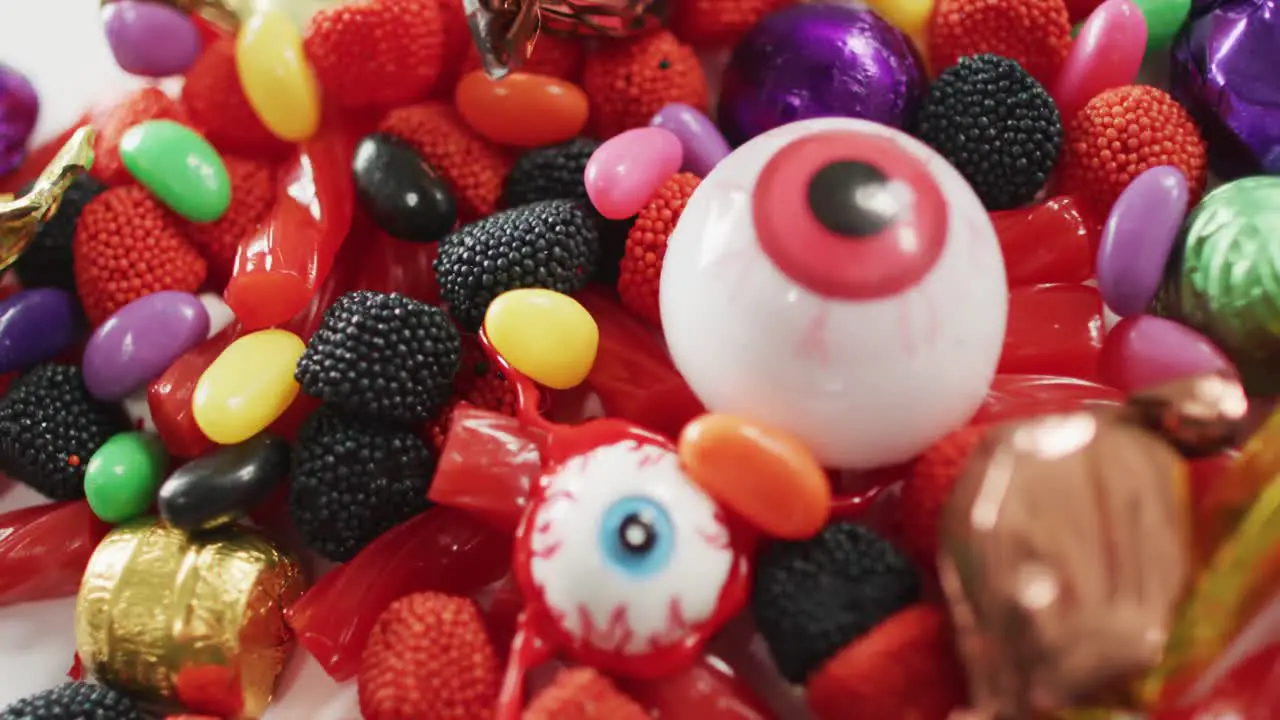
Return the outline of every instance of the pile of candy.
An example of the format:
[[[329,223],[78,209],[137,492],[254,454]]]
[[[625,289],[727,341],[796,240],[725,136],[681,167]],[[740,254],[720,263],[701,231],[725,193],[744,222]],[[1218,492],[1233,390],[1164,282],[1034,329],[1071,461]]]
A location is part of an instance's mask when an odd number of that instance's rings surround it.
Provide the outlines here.
[[[183,77],[179,97],[149,85],[91,114],[55,142],[24,155],[38,100],[20,73],[0,67],[0,212],[0,472],[52,502],[0,515],[0,605],[77,595],[74,680],[0,710],[0,719],[262,718],[295,642],[337,681],[355,679],[366,720],[895,719],[1086,717],[1179,720],[1280,716],[1276,550],[1280,545],[1280,416],[1261,412],[1280,391],[1280,176],[1279,76],[1264,65],[1280,39],[1280,0],[885,0],[864,6],[767,0],[512,0],[103,0],[104,31],[121,68],[145,78]],[[1170,83],[1138,84],[1143,61],[1172,56]]]

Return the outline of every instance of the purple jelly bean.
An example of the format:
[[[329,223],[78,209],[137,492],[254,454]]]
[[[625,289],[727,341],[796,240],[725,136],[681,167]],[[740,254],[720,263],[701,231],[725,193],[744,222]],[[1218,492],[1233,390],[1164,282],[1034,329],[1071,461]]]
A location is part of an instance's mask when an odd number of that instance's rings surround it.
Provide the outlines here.
[[[1142,314],[1147,310],[1159,287],[1169,258],[1188,208],[1189,196],[1187,180],[1180,170],[1170,165],[1150,169],[1135,178],[1118,198],[1110,213],[1102,235],[1097,257],[1097,275],[1099,288],[1105,302],[1118,316],[1125,317]]]
[[[162,374],[178,357],[207,337],[209,317],[205,307],[194,294],[175,291],[161,291],[140,298],[120,309],[94,332],[85,347],[82,368],[86,385],[91,394],[104,401],[120,400]]]
[[[103,20],[106,38],[116,60],[120,67],[131,74],[148,77],[165,77],[185,73],[196,60],[202,48],[202,42],[198,28],[187,14],[169,5],[143,0],[116,0],[103,7]]]
[[[652,118],[650,125],[668,130],[679,139],[683,149],[683,170],[705,178],[715,166],[730,153],[729,145],[715,124],[702,112],[691,106],[681,103],[672,103],[667,105]]]
[[[20,71],[0,63],[0,175],[4,175],[20,166],[25,156],[27,144],[36,124],[39,108],[38,96],[30,81]]]
[[[73,295],[63,290],[52,288],[40,288],[19,292],[0,303],[0,374],[28,368],[54,358],[72,346],[79,335],[81,325],[78,301]]]

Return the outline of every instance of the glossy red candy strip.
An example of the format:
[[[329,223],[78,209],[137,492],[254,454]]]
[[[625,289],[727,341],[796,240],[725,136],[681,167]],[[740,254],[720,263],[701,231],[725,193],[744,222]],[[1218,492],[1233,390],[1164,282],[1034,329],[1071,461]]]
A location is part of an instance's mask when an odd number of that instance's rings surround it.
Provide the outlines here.
[[[711,656],[704,656],[700,661],[680,671],[656,680],[640,680],[621,678],[615,680],[619,688],[647,709],[651,716],[668,720],[771,720],[774,716],[740,679],[720,660]]]
[[[998,369],[999,373],[1057,375],[1092,380],[1098,377],[1099,358],[1105,333],[1103,322],[1103,301],[1097,288],[1076,284],[1050,284],[1018,288],[1011,291],[1006,337]]]
[[[294,156],[281,171],[277,203],[271,215],[258,231],[243,241],[238,252],[232,277],[226,289],[225,299],[247,331],[257,330],[287,322],[305,308],[328,276],[340,247],[351,227],[354,208],[354,193],[350,172],[350,160],[354,147],[354,139],[343,123],[330,120],[312,138],[298,145]]]
[[[686,423],[703,411],[702,405],[676,370],[661,339],[614,300],[597,291],[590,290],[575,296],[593,316],[599,329],[599,343],[596,361],[585,383],[598,395],[607,416],[628,421],[675,439]]]
[[[509,568],[512,539],[461,511],[443,507],[435,507],[379,536],[353,559],[322,578],[287,611],[287,620],[301,645],[317,659],[329,675],[339,682],[353,677],[358,670],[364,647],[379,615],[391,602],[414,592],[435,591],[468,596],[501,578]]]
[[[434,503],[467,511],[508,535],[514,533],[528,505],[532,488],[542,472],[542,458],[532,429],[517,418],[480,409],[461,402],[453,411],[450,428],[428,496]]]
[[[399,240],[375,229],[367,234],[361,249],[362,258],[359,281],[359,288],[386,293],[398,293],[429,304],[438,304],[440,300],[439,288],[433,264],[438,254],[438,243],[413,243]]]
[[[1125,401],[1125,396],[1119,390],[1076,378],[1046,375],[1018,374],[1001,374],[996,376],[984,402],[971,422],[981,424],[1057,412],[1067,412],[1085,408],[1114,406]]]
[[[1093,276],[1096,244],[1099,238],[1099,227],[1083,213],[1080,201],[1071,196],[1061,196],[1027,208],[990,213],[1002,249],[1010,287],[1016,288],[1024,286],[1051,283],[1081,283]]]
[[[94,515],[85,500],[71,502],[55,503],[22,509],[0,515],[0,606],[70,596],[78,591],[83,573],[94,550],[109,528]]]

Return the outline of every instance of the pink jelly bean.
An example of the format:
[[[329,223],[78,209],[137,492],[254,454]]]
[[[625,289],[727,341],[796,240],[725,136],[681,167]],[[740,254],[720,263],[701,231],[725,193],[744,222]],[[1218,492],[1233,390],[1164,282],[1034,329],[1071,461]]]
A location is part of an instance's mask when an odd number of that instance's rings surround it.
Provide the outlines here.
[[[605,217],[612,220],[625,219],[638,213],[667,179],[679,171],[683,160],[683,151],[679,138],[668,130],[658,127],[644,127],[627,131],[606,141],[593,153],[586,166],[584,177],[587,194],[595,208]]]
[[[1053,94],[1064,122],[1069,122],[1079,110],[1100,93],[1110,89],[1132,84],[1137,77],[1146,48],[1147,28],[1145,19],[1138,7],[1130,0],[1108,0],[1094,11],[1083,24],[1060,71]]]
[[[1150,315],[1142,315],[1121,319],[1106,336],[1099,360],[1099,375],[1102,382],[1127,393],[1202,373],[1219,372],[1235,373],[1232,363],[1212,342],[1194,330],[1174,321]]]

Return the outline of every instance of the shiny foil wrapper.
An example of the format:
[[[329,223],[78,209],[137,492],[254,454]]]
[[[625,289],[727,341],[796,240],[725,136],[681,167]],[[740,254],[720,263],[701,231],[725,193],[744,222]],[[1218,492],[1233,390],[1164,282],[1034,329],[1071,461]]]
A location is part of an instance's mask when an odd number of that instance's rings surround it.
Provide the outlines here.
[[[1193,18],[1175,40],[1171,73],[1171,93],[1190,110],[1210,141],[1213,170],[1222,178],[1229,179],[1262,172],[1280,174],[1280,76],[1275,67],[1280,41],[1280,0],[1223,0],[1195,3]]]
[[[994,428],[971,458],[944,510],[941,529],[940,577],[956,625],[958,646],[969,673],[972,702],[978,717],[1031,718],[1080,707],[1126,707],[1130,684],[1159,663],[1178,602],[1183,597],[1191,573],[1186,462],[1164,438],[1127,418],[1123,412],[1078,412],[1022,421]]]
[[[222,717],[259,718],[264,714],[293,642],[283,612],[305,589],[299,565],[264,537],[242,528],[227,528],[194,536],[148,519],[120,526],[106,536],[91,558],[76,603],[76,647],[86,671],[105,684],[164,707],[178,707]]]

